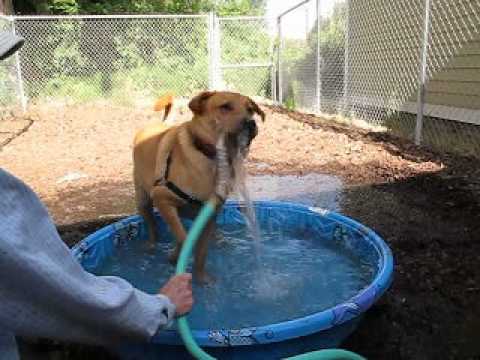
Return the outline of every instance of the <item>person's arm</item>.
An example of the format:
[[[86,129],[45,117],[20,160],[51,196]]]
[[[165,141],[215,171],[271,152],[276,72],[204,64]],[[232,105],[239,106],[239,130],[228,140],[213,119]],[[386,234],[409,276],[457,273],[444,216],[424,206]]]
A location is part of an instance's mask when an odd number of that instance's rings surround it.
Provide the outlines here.
[[[149,295],[134,288],[126,281],[117,277],[98,277],[83,270],[60,238],[55,227],[46,210],[32,190],[15,177],[0,169],[0,328],[4,331],[24,336],[43,337],[83,342],[108,343],[127,338],[141,340],[148,339],[173,320],[176,308],[165,295]]]

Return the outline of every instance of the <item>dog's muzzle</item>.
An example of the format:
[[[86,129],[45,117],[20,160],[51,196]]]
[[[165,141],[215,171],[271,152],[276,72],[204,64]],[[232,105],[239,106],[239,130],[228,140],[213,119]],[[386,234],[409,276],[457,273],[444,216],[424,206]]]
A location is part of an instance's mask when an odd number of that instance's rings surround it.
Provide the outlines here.
[[[246,120],[244,124],[244,129],[246,129],[248,133],[248,145],[250,145],[251,141],[256,137],[258,133],[258,129],[255,121],[253,120]]]
[[[245,120],[238,132],[227,134],[225,140],[227,148],[240,150],[240,151],[244,156],[248,151],[249,147],[253,139],[254,139],[258,132],[257,126],[254,120]]]

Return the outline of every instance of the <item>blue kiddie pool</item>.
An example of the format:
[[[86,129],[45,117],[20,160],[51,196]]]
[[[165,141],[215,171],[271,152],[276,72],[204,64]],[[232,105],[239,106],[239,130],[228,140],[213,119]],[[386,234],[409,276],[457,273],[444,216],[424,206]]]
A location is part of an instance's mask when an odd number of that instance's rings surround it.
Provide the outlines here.
[[[319,349],[337,347],[355,330],[363,315],[387,289],[392,281],[393,261],[391,251],[382,239],[371,230],[355,221],[337,213],[297,204],[269,201],[255,202],[255,210],[261,234],[260,240],[253,238],[247,230],[241,202],[227,202],[217,219],[219,234],[210,246],[207,269],[217,279],[211,286],[194,286],[195,305],[189,319],[195,341],[209,353],[218,359],[278,359]],[[157,222],[161,238],[155,251],[146,251],[144,245],[147,235],[142,217],[133,216],[98,230],[75,246],[72,251],[85,269],[98,275],[114,275],[123,277],[137,287],[147,292],[156,293],[163,283],[174,274],[174,267],[167,262],[168,251],[172,247],[171,236],[164,222],[159,217]],[[191,359],[184,346],[175,326],[159,333],[147,344],[127,344],[116,352],[125,359]],[[185,225],[190,227],[190,222],[185,220]]]

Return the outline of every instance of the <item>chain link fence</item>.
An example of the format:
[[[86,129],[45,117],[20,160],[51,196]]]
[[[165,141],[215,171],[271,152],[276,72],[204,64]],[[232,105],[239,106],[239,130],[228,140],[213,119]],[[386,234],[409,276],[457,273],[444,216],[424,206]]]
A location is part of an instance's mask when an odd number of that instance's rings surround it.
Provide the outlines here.
[[[278,55],[277,65],[278,69],[278,94],[279,102],[292,109],[298,109],[303,111],[318,112],[318,106],[317,101],[321,95],[316,85],[320,85],[317,78],[318,72],[318,67],[322,58],[317,56],[317,47],[318,39],[316,35],[315,19],[316,15],[315,2],[304,2],[299,6],[293,8],[287,13],[278,18],[278,24],[279,44],[277,45]]]
[[[13,56],[0,62],[0,109],[4,109],[8,110],[16,107],[15,104],[21,104],[21,90],[19,87],[20,83],[18,80],[18,57]],[[0,16],[0,32],[14,32],[14,24],[11,18]],[[8,111],[4,111],[3,113],[0,113],[0,120],[2,115],[6,115]]]
[[[207,16],[183,16],[179,17],[161,16],[137,17],[120,17],[16,17],[15,22],[17,30],[26,40],[20,55],[24,86],[29,102],[45,101],[54,102],[75,102],[102,101],[112,105],[137,106],[144,104],[152,104],[155,98],[166,92],[172,92],[180,96],[187,96],[208,87],[208,71],[209,57]]]
[[[212,14],[201,15],[48,16],[20,16],[0,18],[0,29],[17,32],[27,39],[20,54],[0,64],[0,107],[22,106],[38,103],[58,103],[101,102],[111,106],[150,107],[156,97],[167,92],[186,97],[204,89],[227,89],[264,99],[275,99],[289,108],[322,114],[329,114],[348,121],[358,121],[442,149],[480,155],[480,0],[304,0],[277,18],[277,30],[264,17],[241,17],[219,18]]]
[[[272,51],[273,43],[273,39],[267,19],[262,17],[231,17],[231,18],[219,18],[220,50],[220,69],[223,81],[222,86],[227,89],[235,91],[252,96],[256,96],[267,99],[271,99],[273,95],[273,89],[272,82],[275,77],[274,73]]]
[[[16,16],[4,22],[14,27],[26,40],[17,60],[21,74],[12,82],[24,86],[24,99],[29,105],[37,103],[76,103],[99,102],[110,106],[151,107],[157,97],[168,92],[185,98],[205,89],[228,89],[263,98],[272,98],[272,80],[274,76],[271,45],[272,37],[267,28],[267,23],[263,17],[217,18],[214,14],[200,15],[49,16]],[[0,95],[0,104],[19,104],[19,99],[11,99],[17,92],[3,86]],[[10,67],[16,60],[10,59],[3,67]],[[7,77],[1,73],[1,80]]]
[[[323,114],[331,114],[351,121],[356,120],[413,140],[442,149],[480,156],[480,1],[462,0],[307,0],[288,10],[278,18],[279,44],[277,51],[278,75],[278,100],[287,107]]]

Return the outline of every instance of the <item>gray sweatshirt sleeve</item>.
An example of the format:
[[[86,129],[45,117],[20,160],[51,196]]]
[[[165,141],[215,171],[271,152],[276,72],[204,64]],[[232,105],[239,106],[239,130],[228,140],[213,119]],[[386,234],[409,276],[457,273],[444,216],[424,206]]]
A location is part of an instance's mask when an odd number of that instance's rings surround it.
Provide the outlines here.
[[[126,339],[135,340],[147,340],[159,330],[167,326],[174,319],[175,307],[166,296],[149,295],[134,288],[126,281],[117,277],[99,277],[84,271],[60,238],[53,223],[46,210],[32,190],[15,177],[0,169],[0,326],[1,332],[25,336],[41,337],[91,343],[108,344]]]

